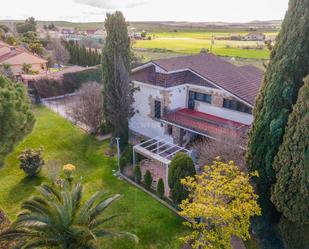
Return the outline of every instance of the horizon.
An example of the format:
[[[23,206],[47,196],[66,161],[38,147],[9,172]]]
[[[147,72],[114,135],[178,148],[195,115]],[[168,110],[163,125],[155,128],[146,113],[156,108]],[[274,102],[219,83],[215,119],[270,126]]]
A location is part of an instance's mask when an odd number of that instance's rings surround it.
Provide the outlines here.
[[[164,20],[152,21],[147,20],[141,21],[136,21],[126,20],[127,22],[138,23],[192,23],[199,24],[197,23],[206,24],[218,23],[229,24],[245,24],[261,22],[270,22],[283,21],[283,19],[271,19],[269,20],[255,20],[244,22],[240,22],[234,21],[236,22],[228,21],[181,21],[183,20],[177,21]],[[36,21],[41,22],[66,22],[76,24],[82,23],[85,24],[90,23],[88,24],[95,23],[104,23],[104,19],[103,21],[92,21],[86,22],[88,21],[71,21],[58,19],[50,20],[43,20],[37,19],[34,17]],[[0,22],[21,22],[25,20],[27,18],[23,19],[1,19],[0,17]],[[28,16],[31,17],[33,16]]]
[[[254,0],[236,0],[232,1],[224,0],[219,0],[212,2],[209,0],[193,0],[189,3],[186,1],[181,2],[176,0],[78,0],[55,0],[47,8],[43,1],[30,0],[26,1],[12,0],[2,5],[2,14],[0,14],[0,20],[23,20],[32,15],[36,20],[45,21],[66,21],[76,23],[80,23],[103,22],[107,14],[117,10],[122,11],[128,22],[186,22],[199,23],[212,22],[235,23],[246,23],[256,21],[282,20],[288,7],[288,0],[262,0],[258,1]]]

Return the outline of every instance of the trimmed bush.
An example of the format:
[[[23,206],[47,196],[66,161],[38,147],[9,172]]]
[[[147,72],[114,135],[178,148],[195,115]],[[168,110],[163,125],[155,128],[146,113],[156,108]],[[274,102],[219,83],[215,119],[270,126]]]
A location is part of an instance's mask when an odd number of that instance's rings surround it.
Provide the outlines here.
[[[187,198],[188,196],[188,192],[180,182],[180,180],[188,176],[192,176],[193,177],[196,173],[194,163],[191,157],[184,153],[178,153],[172,160],[169,167],[168,183],[171,190],[171,196],[174,202],[178,205],[183,200]]]
[[[127,163],[127,159],[125,155],[124,155],[120,157],[120,169],[122,172],[125,167],[126,167]]]
[[[32,176],[36,176],[40,171],[45,162],[44,161],[41,154],[42,152],[42,148],[41,148],[37,150],[29,148],[21,152],[21,153],[18,157],[18,158],[20,162],[20,167],[27,175]]]
[[[71,88],[71,86],[74,86],[76,89],[80,87],[83,83],[88,82],[96,82],[101,83],[102,81],[102,71],[100,67],[96,68],[93,68],[86,70],[78,72],[72,73],[67,73],[63,75],[63,83],[66,88]]]
[[[147,170],[144,176],[144,181],[146,189],[149,190],[151,189],[151,184],[152,186],[153,179],[149,170]]]
[[[164,183],[162,178],[160,178],[157,185],[157,192],[160,198],[163,198],[164,196],[164,191],[165,193],[164,188],[165,190],[164,186]]]
[[[75,89],[71,91],[67,92],[64,91],[63,83],[62,81],[44,78],[45,79],[42,79],[35,81],[32,85],[35,90],[41,98],[45,98],[62,95],[68,93],[74,92]]]
[[[41,98],[45,98],[57,96],[72,93],[81,87],[84,83],[91,82],[102,82],[101,68],[92,68],[90,69],[73,73],[68,73],[64,74],[62,80],[57,80],[45,78],[40,79],[29,85],[35,89]]]
[[[136,167],[135,165],[134,172],[134,179],[136,183],[140,184],[141,180],[142,173],[141,175],[141,169],[139,165],[137,165]]]

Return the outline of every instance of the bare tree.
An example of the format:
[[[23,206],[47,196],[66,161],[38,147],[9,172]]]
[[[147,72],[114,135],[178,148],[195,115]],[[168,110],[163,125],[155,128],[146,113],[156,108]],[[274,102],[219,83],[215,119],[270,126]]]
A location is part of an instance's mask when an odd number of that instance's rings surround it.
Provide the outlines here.
[[[198,162],[201,167],[206,165],[210,165],[216,157],[220,157],[223,163],[224,162],[234,161],[236,165],[238,165],[241,169],[245,171],[247,169],[245,165],[245,147],[247,136],[247,131],[240,131],[236,132],[232,128],[228,128],[226,133],[217,135],[216,140],[208,138],[204,139],[195,143],[193,147],[198,154]]]
[[[79,122],[86,125],[90,128],[90,132],[94,134],[98,133],[99,130],[104,120],[103,115],[103,105],[102,86],[95,82],[90,82],[82,85],[82,86],[78,92],[78,99],[72,102],[69,107],[67,112],[70,117]]]
[[[65,47],[62,43],[61,40],[57,39],[53,39],[51,42],[50,48],[54,51],[53,52],[54,58],[58,65],[62,64],[66,64],[69,61],[70,57],[69,53]]]

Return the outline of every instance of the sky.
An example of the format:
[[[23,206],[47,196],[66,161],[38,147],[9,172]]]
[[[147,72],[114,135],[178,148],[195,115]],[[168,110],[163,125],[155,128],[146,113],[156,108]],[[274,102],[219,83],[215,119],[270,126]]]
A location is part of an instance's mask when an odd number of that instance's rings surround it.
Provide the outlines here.
[[[276,20],[283,19],[288,6],[288,0],[51,0],[1,0],[0,19],[23,19],[32,16],[39,20],[62,20],[76,22],[83,22],[104,21],[106,13],[112,12],[116,10],[121,10],[128,21],[181,21],[204,22],[222,21],[225,22],[246,22],[256,20]]]

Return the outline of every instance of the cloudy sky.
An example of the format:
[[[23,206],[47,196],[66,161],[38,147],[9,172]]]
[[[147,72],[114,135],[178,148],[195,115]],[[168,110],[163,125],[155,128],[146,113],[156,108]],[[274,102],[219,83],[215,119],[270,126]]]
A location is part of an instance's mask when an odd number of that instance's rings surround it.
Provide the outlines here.
[[[275,20],[282,19],[288,6],[288,0],[51,0],[2,0],[0,15],[0,19],[23,19],[29,16],[33,16],[37,19],[42,20],[64,20],[76,22],[82,22],[103,21],[107,12],[111,12],[115,10],[122,10],[128,21],[198,21],[196,22],[211,21],[244,22],[255,20]]]

